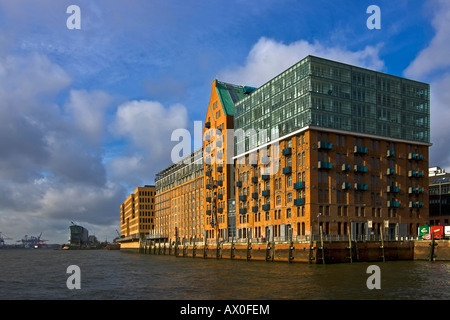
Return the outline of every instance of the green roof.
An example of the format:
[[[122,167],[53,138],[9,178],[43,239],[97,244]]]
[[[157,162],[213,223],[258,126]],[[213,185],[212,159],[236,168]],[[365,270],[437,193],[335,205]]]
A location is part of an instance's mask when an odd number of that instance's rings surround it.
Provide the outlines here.
[[[244,87],[226,83],[218,81],[216,81],[216,89],[218,93],[219,97],[225,113],[228,115],[234,116],[235,106],[234,108],[235,103],[247,96],[248,94],[244,93]]]

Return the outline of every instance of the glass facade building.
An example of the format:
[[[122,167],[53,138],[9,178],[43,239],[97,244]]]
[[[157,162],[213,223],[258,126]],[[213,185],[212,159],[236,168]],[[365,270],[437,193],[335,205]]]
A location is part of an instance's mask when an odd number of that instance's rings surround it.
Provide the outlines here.
[[[235,156],[249,151],[275,139],[308,127],[319,127],[377,136],[429,144],[430,140],[430,89],[428,84],[312,56],[307,57],[263,85],[251,94],[236,103],[234,125],[235,129],[241,129],[247,134],[235,136]]]

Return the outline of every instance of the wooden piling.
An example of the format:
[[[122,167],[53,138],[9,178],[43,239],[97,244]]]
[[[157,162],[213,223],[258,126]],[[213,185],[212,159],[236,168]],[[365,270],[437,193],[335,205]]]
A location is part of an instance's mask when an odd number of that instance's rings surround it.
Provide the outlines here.
[[[384,244],[383,233],[382,228],[380,225],[380,229],[381,243],[381,247],[380,247],[382,251],[382,253],[381,257],[384,263],[385,261],[385,251]]]
[[[247,238],[247,252],[246,261],[249,261],[251,258],[251,254],[250,252],[252,248],[251,247],[250,242],[250,238]]]
[[[311,226],[310,231],[310,238],[309,255],[309,263],[312,263],[312,260],[314,260],[313,252],[314,252],[313,242],[312,235],[313,237],[312,228]]]
[[[320,239],[321,245],[320,250],[321,248],[321,253],[322,257],[321,255],[322,264],[325,264],[325,255],[324,251],[323,234],[321,225],[319,229],[320,235]]]
[[[435,246],[437,246],[436,242],[435,244],[434,233],[431,234],[430,250],[429,261],[435,261],[436,257],[435,252]]]
[[[349,238],[349,244],[347,248],[349,249],[349,257],[348,257],[350,261],[351,264],[353,261],[353,257],[351,256],[353,256],[351,240],[350,228],[351,227],[347,226],[347,231]]]

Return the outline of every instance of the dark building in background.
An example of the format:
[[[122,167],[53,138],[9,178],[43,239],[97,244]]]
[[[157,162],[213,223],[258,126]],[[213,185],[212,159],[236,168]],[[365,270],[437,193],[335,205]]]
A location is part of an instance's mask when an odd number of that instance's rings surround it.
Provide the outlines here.
[[[80,245],[87,244],[89,240],[89,237],[88,230],[81,226],[77,225],[72,225],[69,227],[70,231],[70,244],[73,245]]]
[[[430,208],[429,217],[429,222],[431,226],[442,225],[448,225],[450,218],[450,173],[446,173],[445,170],[438,167],[434,167],[429,169],[429,204]]]

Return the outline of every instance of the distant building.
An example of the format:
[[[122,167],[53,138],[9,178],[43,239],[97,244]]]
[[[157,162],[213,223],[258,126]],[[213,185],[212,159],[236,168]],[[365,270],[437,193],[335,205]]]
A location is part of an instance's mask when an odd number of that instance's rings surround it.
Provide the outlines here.
[[[122,240],[127,239],[142,239],[154,230],[155,224],[155,186],[151,185],[147,185],[145,186],[136,188],[133,194],[130,194],[120,207],[121,236]]]
[[[445,170],[438,167],[434,167],[429,169],[429,200],[430,204],[429,221],[430,225],[449,225],[450,215],[450,174],[445,172]]]
[[[70,244],[73,245],[84,245],[89,243],[89,237],[88,230],[81,226],[77,225],[72,225],[69,227],[70,231]]]

